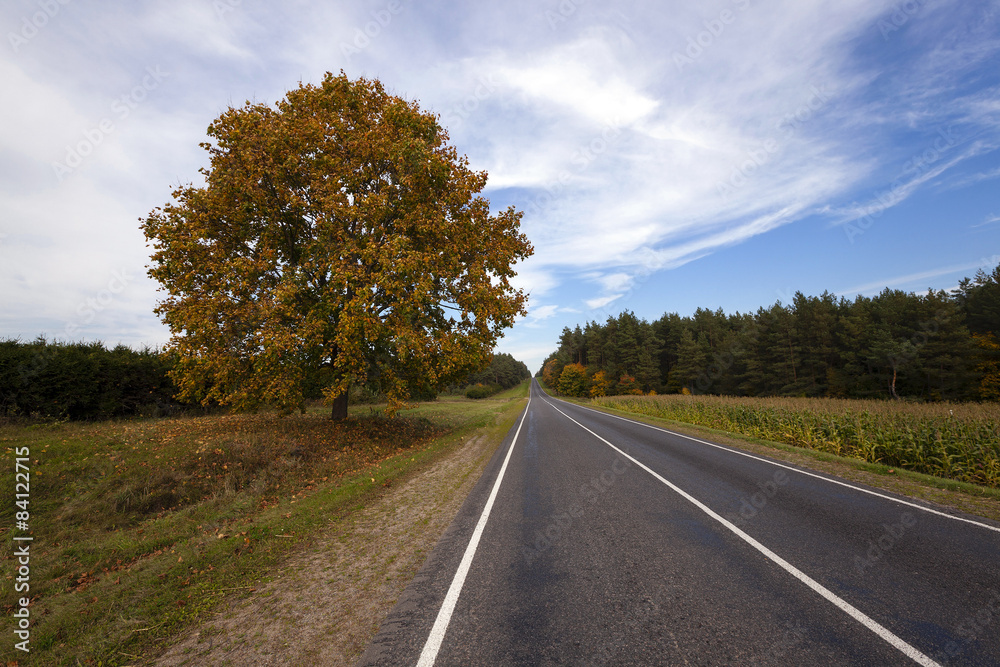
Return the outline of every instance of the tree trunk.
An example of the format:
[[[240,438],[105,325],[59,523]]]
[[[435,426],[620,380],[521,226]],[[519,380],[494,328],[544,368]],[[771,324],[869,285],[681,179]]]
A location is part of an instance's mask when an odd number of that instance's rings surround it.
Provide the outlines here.
[[[332,405],[332,410],[331,419],[334,421],[341,421],[346,419],[348,415],[348,390],[346,390],[334,399]]]
[[[797,374],[795,365],[794,352],[791,338],[789,333],[788,337],[790,356],[790,363],[793,374],[793,383],[797,383]]]

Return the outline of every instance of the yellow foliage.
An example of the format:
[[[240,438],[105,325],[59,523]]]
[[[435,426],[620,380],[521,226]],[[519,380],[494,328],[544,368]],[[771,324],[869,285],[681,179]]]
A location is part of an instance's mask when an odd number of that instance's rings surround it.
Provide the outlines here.
[[[635,377],[626,374],[621,376],[619,379],[617,389],[617,393],[623,395],[641,395],[643,393],[639,384]]]
[[[543,380],[548,387],[555,389],[557,388],[558,377],[556,374],[556,369],[558,365],[558,361],[556,359],[552,359],[544,365],[542,374]]]
[[[610,387],[610,381],[604,371],[600,370],[591,377],[591,387],[589,391],[590,397],[599,397],[607,395],[607,392]]]
[[[585,366],[578,363],[573,363],[565,366],[560,376],[558,386],[558,390],[562,393],[569,396],[581,396],[585,395],[587,382]]]
[[[450,144],[435,115],[385,91],[379,81],[353,80],[328,73],[320,86],[300,85],[274,107],[251,103],[227,110],[210,125],[209,163],[205,186],[178,186],[173,202],[153,211],[143,222],[143,231],[154,249],[149,273],[168,294],[155,309],[171,330],[170,350],[179,359],[173,375],[184,400],[216,401],[248,411],[266,403],[290,411],[301,406],[307,393],[323,393],[330,401],[345,395],[351,384],[374,380],[397,407],[414,391],[431,391],[488,365],[496,339],[525,311],[526,294],[510,285],[514,265],[534,252],[520,229],[521,213],[511,208],[491,216],[489,202],[478,194],[486,185],[486,172],[473,172]]]

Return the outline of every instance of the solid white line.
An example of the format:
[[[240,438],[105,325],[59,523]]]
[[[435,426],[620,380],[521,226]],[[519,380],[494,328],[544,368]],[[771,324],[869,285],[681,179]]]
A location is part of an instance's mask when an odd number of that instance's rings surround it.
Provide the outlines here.
[[[576,407],[610,417],[649,428],[742,456],[766,463],[831,483],[843,486],[857,491],[888,500],[926,512],[957,521],[968,523],[1000,533],[1000,527],[991,525],[974,520],[952,515],[921,505],[850,484],[839,480],[833,479],[808,471],[774,461],[729,447],[724,446],[663,428],[610,413],[582,406],[576,404]],[[732,434],[738,438],[740,434]]]
[[[565,413],[549,401],[545,401],[555,410],[613,449],[639,466],[715,520],[780,567],[846,613],[918,664],[930,667],[940,667],[939,664],[897,636],[880,624],[786,561],[733,524],[650,468]]]
[[[529,410],[531,397],[529,400],[486,504],[461,561],[417,663],[417,667],[431,667],[434,663],[443,641],[460,594],[493,505],[520,432]]]

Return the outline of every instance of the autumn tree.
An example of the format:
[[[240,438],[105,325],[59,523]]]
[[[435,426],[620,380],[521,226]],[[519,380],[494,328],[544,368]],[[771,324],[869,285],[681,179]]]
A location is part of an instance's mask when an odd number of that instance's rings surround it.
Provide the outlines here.
[[[562,369],[558,359],[553,358],[546,361],[541,372],[542,381],[550,388],[557,389],[557,385]]]
[[[470,170],[466,157],[459,157],[435,115],[385,91],[377,80],[353,79],[327,74],[320,85],[300,85],[274,106],[252,103],[226,111],[208,127],[210,166],[202,171],[206,184],[182,186],[173,191],[174,201],[153,211],[141,224],[154,249],[149,273],[167,294],[155,309],[171,330],[170,348],[178,360],[173,375],[182,399],[228,404],[239,410],[272,404],[287,412],[303,406],[306,387],[320,385],[336,419],[346,417],[348,388],[356,382],[376,386],[397,408],[411,393],[437,389],[488,365],[496,339],[525,309],[526,294],[510,285],[514,264],[533,252],[519,228],[521,214],[512,208],[491,215],[488,201],[480,196],[488,174]]]
[[[591,386],[589,392],[589,397],[599,397],[606,396],[611,388],[612,384],[604,370],[600,370],[595,373],[591,379]]]
[[[643,393],[640,385],[636,378],[630,375],[622,375],[619,379],[614,393],[621,395],[640,395]]]
[[[558,383],[558,388],[559,392],[568,396],[580,397],[586,395],[587,391],[587,382],[586,369],[582,364],[574,363],[566,365],[560,375]]]

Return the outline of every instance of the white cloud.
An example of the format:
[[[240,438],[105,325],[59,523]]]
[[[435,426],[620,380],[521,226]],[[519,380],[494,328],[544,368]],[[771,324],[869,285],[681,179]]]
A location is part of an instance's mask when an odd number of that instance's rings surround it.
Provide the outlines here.
[[[528,316],[535,321],[539,321],[551,318],[558,312],[559,308],[557,305],[548,305],[540,306],[530,309]]]
[[[499,66],[498,72],[524,99],[527,105],[537,107],[541,113],[548,113],[552,110],[566,118],[581,117],[595,124],[617,126],[631,124],[648,116],[658,106],[658,102],[639,90],[635,84],[625,78],[629,69],[612,47],[609,31],[587,31],[579,40],[542,53],[519,58],[517,62]]]
[[[733,44],[714,44],[714,57],[733,62],[732,78],[723,82],[706,76],[695,66],[678,76],[656,99],[646,81],[650,68],[614,42],[610,32],[588,31],[580,40],[523,60],[534,64],[488,62],[524,99],[514,96],[515,109],[534,116],[531,128],[545,127],[547,133],[501,134],[486,156],[492,187],[535,187],[524,200],[525,226],[539,251],[537,261],[544,266],[614,267],[638,265],[652,248],[663,266],[674,265],[797,219],[781,212],[807,210],[866,174],[840,153],[841,142],[823,137],[821,116],[837,103],[835,91],[850,90],[854,81],[815,82],[816,72],[827,75],[825,60],[830,54],[815,42],[836,44],[857,25],[853,14],[841,30],[826,29],[825,39],[798,36],[793,24],[785,26],[787,38],[810,46],[773,64],[773,69],[749,72],[736,64],[746,59],[739,47],[748,36],[733,29]],[[609,78],[608,70],[631,72],[633,81]],[[572,59],[583,45],[601,57]],[[815,16],[784,7],[792,16],[816,21]],[[599,122],[619,118],[612,134]],[[561,117],[560,126],[551,127],[547,119]]]
[[[167,4],[154,4],[152,10],[140,20],[141,31],[151,39],[161,38],[181,46],[185,51],[204,54],[213,57],[249,61],[257,61],[257,55],[249,48],[242,44],[234,29],[234,23],[245,30],[252,30],[252,22],[248,20],[248,8],[241,6],[242,2],[222,0],[209,3],[196,0],[178,0]]]
[[[633,280],[633,276],[627,273],[621,272],[606,274],[595,274],[589,277],[592,281],[599,283],[605,291],[612,292],[618,292],[626,290],[632,286]]]
[[[67,139],[85,127],[86,119],[74,109],[74,100],[63,90],[56,86],[34,79],[16,62],[0,59],[0,79],[4,82],[5,94],[11,103],[0,105],[0,126],[9,130],[0,133],[0,148],[36,158],[47,155],[55,157]]]
[[[623,296],[623,294],[612,294],[614,295],[609,295],[586,300],[585,302],[588,309],[597,309],[605,307]]]
[[[835,291],[834,293],[850,298],[856,295],[871,296],[879,293],[886,288],[894,288],[909,287],[920,292],[928,286],[920,283],[934,278],[970,272],[974,273],[978,269],[983,268],[982,262],[940,268],[887,278]]]

